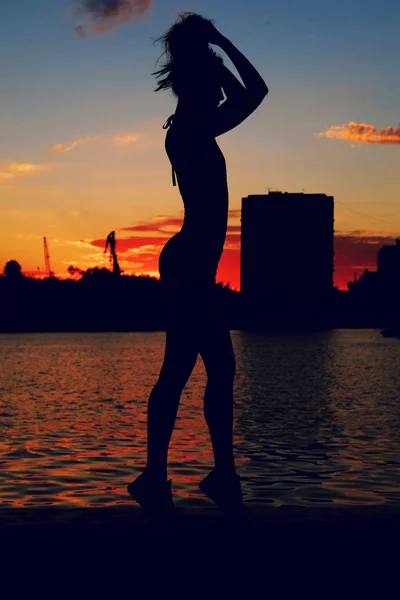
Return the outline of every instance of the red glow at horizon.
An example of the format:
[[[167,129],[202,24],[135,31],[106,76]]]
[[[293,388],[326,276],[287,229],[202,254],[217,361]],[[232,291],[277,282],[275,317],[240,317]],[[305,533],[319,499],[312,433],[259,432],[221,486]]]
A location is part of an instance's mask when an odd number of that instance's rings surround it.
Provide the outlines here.
[[[119,263],[125,275],[148,275],[159,278],[158,265],[159,256],[163,247],[172,236],[182,228],[183,216],[159,215],[147,221],[131,226],[117,228],[117,251]],[[384,245],[395,243],[396,236],[373,230],[361,230],[349,232],[336,232],[335,237],[335,262],[334,283],[339,289],[346,290],[348,282],[353,281],[355,272],[359,278],[365,269],[376,270],[378,250]],[[229,213],[229,222],[224,250],[221,258],[217,275],[217,281],[225,285],[229,283],[231,288],[240,291],[240,209],[231,209]],[[74,263],[81,271],[89,268],[109,266],[104,263],[99,264],[95,254],[92,260],[88,256],[84,261]],[[105,239],[104,237],[87,242],[86,246],[92,246],[93,250],[104,249]],[[23,273],[27,276],[38,278],[46,277],[43,271],[25,270],[23,267]],[[64,272],[60,272],[60,266],[54,265],[56,278],[68,278],[67,265]]]
[[[334,285],[340,289],[347,290],[347,283],[353,281],[355,271],[358,277],[363,274],[365,269],[372,270],[376,269],[378,251],[385,244],[394,245],[396,237],[392,236],[386,236],[374,231],[357,231],[335,235],[335,262]],[[171,232],[166,236],[156,236],[157,233],[165,232],[167,227],[177,227],[179,220],[166,218],[159,223],[153,223],[147,230],[145,225],[141,225],[130,228],[124,228],[125,231],[151,232],[150,235],[134,235],[128,238],[122,238],[117,241],[117,248],[120,258],[120,264],[127,274],[139,274],[149,272],[158,272],[158,257],[163,246],[171,236]],[[240,291],[240,225],[229,225],[224,250],[220,262],[217,276],[217,280],[225,284],[230,283],[231,288]],[[129,268],[129,262],[142,262],[143,269]],[[95,240],[91,243],[96,247],[102,247],[103,240]]]

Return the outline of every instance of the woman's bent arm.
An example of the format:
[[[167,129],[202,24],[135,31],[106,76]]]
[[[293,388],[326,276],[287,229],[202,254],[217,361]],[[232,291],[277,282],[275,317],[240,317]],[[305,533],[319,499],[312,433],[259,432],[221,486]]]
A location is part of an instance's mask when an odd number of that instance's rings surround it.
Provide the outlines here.
[[[250,62],[233,44],[230,40],[221,35],[218,44],[221,48],[228,56],[234,65],[238,72],[248,93],[256,100],[262,101],[268,92],[268,88],[264,80],[255,68]]]
[[[221,68],[222,82],[222,86],[228,99],[216,110],[216,117],[214,125],[214,133],[216,137],[234,128],[246,119],[261,103],[269,91],[267,86],[262,77],[246,57],[225,37],[212,25],[209,32],[209,42],[217,45],[224,50],[236,68],[243,82],[244,87],[224,65]]]

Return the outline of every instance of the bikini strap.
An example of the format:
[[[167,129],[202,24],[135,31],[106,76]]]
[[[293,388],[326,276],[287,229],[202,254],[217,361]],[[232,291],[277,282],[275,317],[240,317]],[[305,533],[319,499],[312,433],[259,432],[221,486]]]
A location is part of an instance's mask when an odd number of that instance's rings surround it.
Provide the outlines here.
[[[163,127],[164,130],[169,128],[173,123],[173,120],[175,115],[171,115],[171,117],[170,115],[164,124]]]
[[[171,117],[170,115],[164,124],[163,127],[164,131],[165,129],[169,129],[173,124],[174,116],[176,115],[171,115]],[[176,175],[173,165],[172,167],[172,180],[173,186],[176,186]]]

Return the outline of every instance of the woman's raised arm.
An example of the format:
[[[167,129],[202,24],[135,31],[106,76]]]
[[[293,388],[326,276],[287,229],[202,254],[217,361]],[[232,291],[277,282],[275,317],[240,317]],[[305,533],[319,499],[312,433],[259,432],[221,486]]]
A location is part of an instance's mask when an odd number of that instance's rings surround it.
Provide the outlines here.
[[[215,135],[218,136],[235,127],[242,122],[257,108],[268,93],[268,87],[259,73],[246,57],[225,37],[211,24],[208,33],[208,39],[209,43],[217,45],[227,54],[236,68],[242,80],[244,85],[241,84],[234,75],[225,66],[221,66],[222,86],[228,99],[217,109],[217,114],[215,126]]]

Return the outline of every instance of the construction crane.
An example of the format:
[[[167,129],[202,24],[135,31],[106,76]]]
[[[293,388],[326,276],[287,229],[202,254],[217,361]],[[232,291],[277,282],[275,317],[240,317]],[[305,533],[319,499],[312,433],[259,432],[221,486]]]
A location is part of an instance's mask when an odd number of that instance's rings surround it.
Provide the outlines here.
[[[117,257],[116,248],[115,231],[112,231],[108,236],[106,242],[106,246],[104,252],[105,254],[110,246],[110,254],[109,261],[113,260],[113,273],[118,276],[120,276],[122,271],[119,265]]]
[[[47,240],[45,236],[43,239],[44,247],[45,268],[46,277],[53,277],[54,275],[55,274],[51,271],[50,262],[50,258]]]

